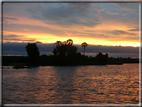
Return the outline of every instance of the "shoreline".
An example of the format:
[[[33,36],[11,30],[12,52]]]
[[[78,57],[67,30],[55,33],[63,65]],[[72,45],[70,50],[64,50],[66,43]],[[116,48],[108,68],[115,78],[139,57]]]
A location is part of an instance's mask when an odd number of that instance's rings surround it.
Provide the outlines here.
[[[10,63],[12,64],[4,65],[1,66],[3,70],[3,67],[7,66],[11,66],[15,69],[17,69],[21,68],[22,69],[26,68],[30,68],[42,66],[60,66],[64,67],[71,66],[69,67],[74,66],[101,66],[114,65],[118,65],[131,64],[140,64],[138,63],[129,63],[117,64],[111,63],[113,64],[81,64],[67,65],[60,65],[54,64],[56,65],[51,64],[43,65],[42,64],[34,65],[22,64],[22,62],[19,66],[19,63],[12,63],[14,64]]]

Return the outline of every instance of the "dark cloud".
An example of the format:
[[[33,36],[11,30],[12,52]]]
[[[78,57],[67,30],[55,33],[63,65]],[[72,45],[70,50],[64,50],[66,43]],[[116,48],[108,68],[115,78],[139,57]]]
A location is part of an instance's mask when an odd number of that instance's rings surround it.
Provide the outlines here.
[[[4,35],[4,37],[9,38],[14,37],[12,38],[19,37],[19,35],[11,34],[9,35]]]
[[[84,4],[72,3],[74,4],[70,3],[72,4],[64,3],[58,3],[58,6],[56,7],[54,7],[54,5],[50,7],[50,3],[49,5],[48,3],[46,7],[43,7],[43,6],[39,4],[38,6],[37,4],[36,10],[33,10],[31,7],[30,10],[31,12],[35,11],[35,14],[32,15],[38,16],[37,15],[38,12],[41,16],[42,17],[46,20],[47,19],[56,20],[60,20],[69,18],[73,16],[78,16],[78,15],[82,16],[86,16],[85,11],[86,10],[87,12],[86,8],[91,4],[86,3]]]
[[[125,34],[130,35],[134,35],[135,36],[137,34],[127,32],[122,30],[115,30],[111,32],[112,34],[119,35]]]
[[[11,35],[5,35],[3,36],[3,40],[16,41],[16,42],[23,41],[23,42],[26,41],[31,41],[31,42],[36,40],[34,39],[29,39],[25,37],[27,36],[21,35],[9,34]],[[21,38],[22,36],[22,40]]]
[[[3,20],[6,21],[16,20],[16,21],[20,20],[17,18],[7,17],[3,17]]]
[[[6,40],[17,41],[17,42],[20,41],[24,41],[22,42],[27,41],[25,42],[29,41],[34,42],[36,40],[34,39],[24,39],[26,40],[18,39],[3,39]]]
[[[96,54],[94,53],[100,53],[98,52],[106,53],[106,52],[110,54],[118,54],[119,57],[119,53],[123,58],[123,54],[125,54],[125,57],[128,53],[128,57],[127,55],[128,58],[131,53],[131,56],[135,54],[135,55],[137,54],[138,56],[139,52],[139,48],[137,47],[129,47],[113,46],[109,46],[93,45],[88,45],[86,49],[86,54],[87,52],[89,56],[89,53],[93,55],[93,52],[95,56]],[[27,44],[28,43],[3,43],[3,49],[2,51],[3,55],[9,55],[7,54],[16,55],[27,55],[26,50],[26,48],[25,48]],[[47,54],[49,55],[50,53],[51,55],[54,48],[55,45],[53,44],[49,44],[39,43],[38,41],[37,45],[40,52],[40,55]],[[84,53],[82,52],[84,51],[83,48],[80,46],[82,45],[76,45],[78,48],[78,52]]]
[[[76,24],[88,26],[94,26],[100,23],[99,18],[97,16],[99,15],[99,11],[103,11],[99,8],[95,8],[93,11],[93,14],[90,14],[91,11],[90,11],[92,3],[61,3],[53,4],[52,2],[50,7],[50,3],[46,3],[44,7],[42,4],[38,4],[35,8],[29,8],[27,9],[29,13],[30,12],[32,18],[44,21],[44,23],[53,24],[63,25],[70,26],[74,24]],[[94,19],[94,15],[96,16]],[[81,20],[82,19],[84,20]]]
[[[111,11],[107,11],[105,12],[111,15],[118,15],[120,13],[109,12]]]
[[[3,50],[2,51],[3,55],[9,55],[7,54],[14,55],[25,55],[23,56],[27,55],[26,49],[26,45],[29,43],[18,43],[12,42],[14,43],[8,42],[7,43],[3,43]],[[44,44],[37,42],[39,43],[36,42],[37,45],[40,52],[40,55],[45,54],[52,53],[54,46],[54,44]]]
[[[134,12],[138,10],[138,8],[137,8],[139,4],[137,3],[109,3],[117,6],[121,9],[117,9],[120,11],[123,10],[124,11],[128,11],[134,13],[136,13]]]
[[[134,28],[136,29],[131,29],[128,31],[139,31],[139,28]]]
[[[34,43],[38,44],[42,44],[42,42],[37,41]]]
[[[138,41],[139,40],[139,36],[134,36],[136,37],[127,36],[129,37],[125,37],[122,39],[129,40],[137,40]]]
[[[5,31],[11,31],[18,32],[22,32],[26,33],[27,31],[27,33],[31,32],[29,33],[33,32],[37,32],[35,33],[40,35],[42,33],[49,34],[58,35],[56,36],[60,35],[58,36],[64,36],[65,35],[64,31],[59,29],[47,27],[39,26],[41,25],[37,26],[29,25],[24,25],[10,24],[4,24],[3,29],[4,27]],[[27,30],[25,31],[25,29],[29,29]]]
[[[9,55],[7,54],[14,55],[14,54],[17,55],[27,55],[26,52],[26,47],[25,49],[26,44],[24,43],[3,43],[2,48],[2,54],[5,55]]]
[[[116,46],[108,46],[94,45],[88,45],[87,49],[86,47],[86,52],[93,53],[91,52],[96,53],[100,53],[98,52],[107,53],[105,52],[112,53],[139,53],[139,48],[137,47],[130,47],[126,46],[128,47]],[[79,45],[78,48],[79,46],[79,51],[83,52],[83,50]]]
[[[96,38],[97,37],[101,37],[106,38],[110,37],[106,34],[97,34]]]

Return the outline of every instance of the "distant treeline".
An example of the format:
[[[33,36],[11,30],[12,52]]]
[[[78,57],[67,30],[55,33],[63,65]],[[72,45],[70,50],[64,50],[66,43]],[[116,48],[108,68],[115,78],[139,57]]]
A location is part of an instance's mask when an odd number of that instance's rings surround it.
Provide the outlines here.
[[[30,66],[47,65],[60,65],[64,66],[69,65],[98,65],[115,64],[132,63],[139,63],[139,59],[125,58],[117,57],[119,58],[108,57],[108,53],[102,54],[101,52],[99,53],[94,57],[91,56],[89,57],[85,55],[85,49],[86,49],[88,44],[85,42],[84,42],[80,45],[82,46],[84,50],[84,54],[82,55],[81,53],[77,52],[78,49],[79,48],[73,45],[73,41],[72,39],[68,39],[68,40],[63,42],[59,41],[56,41],[54,47],[53,52],[52,50],[53,55],[48,55],[50,56],[44,55],[46,54],[40,56],[40,52],[39,52],[38,48],[35,43],[28,43],[28,46],[27,44],[26,49],[28,56],[2,56],[2,62],[3,66],[6,65],[25,65]]]
[[[114,58],[112,57],[108,58],[108,59],[106,63],[101,63],[100,61],[98,64],[98,60],[97,57],[90,57],[82,55],[81,55],[77,62],[71,63],[70,64],[71,65],[91,65],[106,64],[116,64],[131,63],[139,63],[139,59],[137,58],[138,59],[130,58],[120,58],[122,57]],[[28,56],[2,56],[2,65],[5,66],[12,65],[14,66],[18,64],[19,65],[32,65],[29,63]],[[42,55],[39,57],[39,61],[38,65],[69,65],[69,64],[67,61],[58,59],[58,62],[57,59],[56,60],[54,56],[53,56]],[[65,61],[65,63],[62,62]]]

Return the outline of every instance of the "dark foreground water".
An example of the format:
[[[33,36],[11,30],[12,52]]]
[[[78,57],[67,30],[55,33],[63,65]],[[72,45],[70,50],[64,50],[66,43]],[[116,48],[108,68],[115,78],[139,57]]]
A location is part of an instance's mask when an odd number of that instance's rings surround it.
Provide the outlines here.
[[[25,69],[13,69],[12,67],[8,66],[3,67],[3,81],[2,85],[3,91],[3,97],[2,102],[5,104],[15,104],[13,103],[20,104],[138,104],[139,102],[139,64],[125,64],[123,65],[119,65],[97,66],[71,66],[66,67],[56,66],[42,66],[33,68]]]

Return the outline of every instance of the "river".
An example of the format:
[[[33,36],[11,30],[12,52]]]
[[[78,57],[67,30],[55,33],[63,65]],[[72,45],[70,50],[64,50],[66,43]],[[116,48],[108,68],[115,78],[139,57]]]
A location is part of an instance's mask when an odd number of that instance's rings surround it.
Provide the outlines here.
[[[12,66],[4,66],[3,69],[2,88],[3,88],[2,92],[3,96],[2,100],[3,104],[139,104],[139,64],[124,64],[122,65],[118,65],[96,66],[42,66],[30,68],[20,69],[15,69],[14,70]]]

